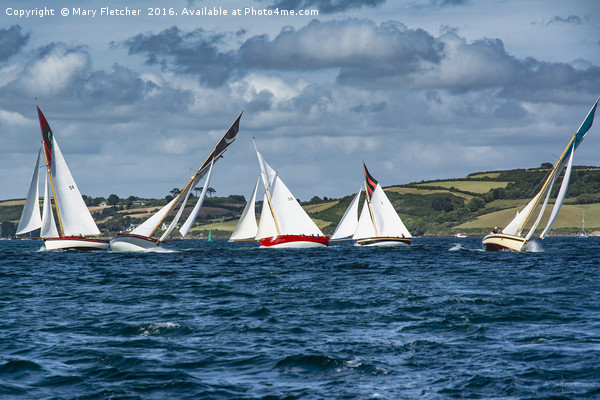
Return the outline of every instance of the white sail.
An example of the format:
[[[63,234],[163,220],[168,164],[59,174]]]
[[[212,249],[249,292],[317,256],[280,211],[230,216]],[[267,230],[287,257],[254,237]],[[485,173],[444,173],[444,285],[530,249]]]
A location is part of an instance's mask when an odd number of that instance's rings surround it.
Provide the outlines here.
[[[181,217],[186,205],[190,195],[191,191],[191,186],[188,187],[183,194],[183,192],[176,198],[181,199],[182,194],[185,196],[181,202],[177,213],[173,219],[168,227],[158,241],[164,241],[171,233],[177,225],[178,222]]]
[[[375,230],[375,226],[373,222],[369,208],[368,200],[365,199],[361,213],[358,222],[356,230],[353,236],[353,239],[357,240],[377,237],[377,234]]]
[[[362,187],[361,187],[346,210],[336,229],[330,239],[331,240],[338,240],[352,237],[356,231],[358,224],[358,212],[359,198],[362,191]]]
[[[503,234],[512,235],[516,235],[519,228],[524,222],[527,217],[535,205],[537,201],[537,196],[532,199],[522,211],[518,212],[515,217],[502,231]]]
[[[277,228],[268,200],[266,192],[263,196],[263,204],[261,212],[260,220],[256,236],[256,240],[259,240],[270,237],[277,236],[278,232]]]
[[[39,150],[37,158],[30,184],[26,200],[17,229],[16,234],[19,235],[30,232],[41,227],[42,225],[42,221],[40,213],[39,200],[39,177],[40,171],[39,164],[41,149]]]
[[[550,217],[548,222],[540,237],[542,239],[544,238],[550,229],[555,220],[558,213],[564,201],[566,194],[570,178],[574,153],[574,148],[572,151],[564,174],[562,183]]]
[[[147,237],[151,236],[153,232],[177,201],[179,199],[175,198],[172,200],[155,214],[143,223],[141,224],[131,232],[133,234]]]
[[[56,225],[52,209],[51,200],[50,190],[49,185],[49,179],[46,174],[44,196],[43,208],[41,226],[40,237],[45,238],[54,238],[59,237],[59,234]]]
[[[410,238],[412,237],[395,210],[379,184],[377,184],[370,201],[377,233],[379,237],[397,237]]]
[[[206,179],[200,196],[190,215],[188,217],[180,229],[180,233],[184,238],[186,236],[195,220],[201,208],[207,192],[209,185],[213,166],[213,162],[211,162],[209,171],[208,171]]]
[[[260,180],[260,178],[258,178],[249,200],[246,205],[239,220],[237,225],[229,239],[230,241],[252,239],[256,238],[258,231],[258,226],[256,222],[255,208],[256,196],[257,191]]]
[[[528,233],[525,238],[528,240],[532,237],[540,222],[543,216],[549,200],[552,190],[554,184],[558,175],[559,174],[555,174],[549,184],[544,202],[540,208],[537,219],[531,227]],[[543,192],[540,192],[537,197],[543,195]]]
[[[95,223],[80,193],[61,152],[55,137],[53,140],[53,162],[51,168],[52,179],[54,186],[54,194],[62,225],[63,235],[68,236],[100,235],[100,232]]]
[[[281,179],[277,176],[274,182],[271,194],[271,200],[272,206],[279,224],[280,234],[285,235],[306,235],[323,236],[321,231],[312,220],[300,205],[294,196]]]

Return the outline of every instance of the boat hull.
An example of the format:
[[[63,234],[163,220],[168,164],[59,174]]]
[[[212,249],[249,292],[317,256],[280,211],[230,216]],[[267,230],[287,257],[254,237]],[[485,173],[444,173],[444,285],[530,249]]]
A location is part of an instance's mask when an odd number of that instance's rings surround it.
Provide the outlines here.
[[[150,250],[155,248],[159,246],[159,241],[156,239],[144,236],[131,234],[119,234],[110,241],[110,246],[112,251],[121,252],[137,252]]]
[[[259,242],[261,247],[272,248],[304,248],[327,247],[329,243],[329,238],[324,236],[315,236],[293,235],[280,235],[261,239]]]
[[[358,239],[355,243],[360,246],[374,247],[379,246],[383,247],[388,246],[407,246],[411,244],[411,238],[389,237],[376,237],[372,238]]]
[[[61,237],[59,238],[48,238],[44,239],[44,245],[47,250],[78,250],[82,251],[105,250],[109,247],[109,240],[103,239],[80,237]]]
[[[522,237],[513,235],[501,234],[490,234],[483,238],[482,242],[485,247],[487,251],[514,251],[518,252],[523,250],[523,248],[528,241],[528,240]]]

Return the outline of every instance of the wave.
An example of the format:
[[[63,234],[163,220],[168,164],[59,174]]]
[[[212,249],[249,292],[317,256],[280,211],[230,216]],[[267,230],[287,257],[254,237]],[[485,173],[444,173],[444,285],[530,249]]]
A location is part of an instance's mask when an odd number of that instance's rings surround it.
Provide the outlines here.
[[[154,336],[159,336],[170,335],[178,333],[185,333],[186,329],[182,328],[180,324],[172,322],[158,322],[154,323],[149,323],[128,325],[120,331],[124,335]]]

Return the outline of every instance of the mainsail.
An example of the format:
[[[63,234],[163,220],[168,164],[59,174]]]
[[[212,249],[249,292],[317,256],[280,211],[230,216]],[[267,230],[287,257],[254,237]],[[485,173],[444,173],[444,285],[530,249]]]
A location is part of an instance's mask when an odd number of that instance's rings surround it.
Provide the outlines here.
[[[87,236],[100,235],[100,232],[93,219],[87,207],[64,159],[56,138],[53,139],[53,161],[50,169],[54,191],[54,196],[57,206],[60,225],[61,226],[62,236]]]

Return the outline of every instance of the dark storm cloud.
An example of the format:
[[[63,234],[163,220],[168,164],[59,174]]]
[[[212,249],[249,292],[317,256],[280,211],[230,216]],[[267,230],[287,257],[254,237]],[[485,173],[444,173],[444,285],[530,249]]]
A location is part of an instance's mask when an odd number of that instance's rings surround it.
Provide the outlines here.
[[[221,86],[233,73],[234,61],[231,54],[219,51],[218,44],[222,43],[223,36],[206,32],[200,28],[188,33],[184,33],[176,27],[172,27],[157,34],[139,34],[129,39],[125,43],[129,50],[129,54],[139,54],[147,56],[146,63],[152,65],[159,65],[166,69],[170,68],[179,72],[198,76],[201,82],[211,87]]]
[[[26,44],[30,37],[30,35],[21,33],[22,28],[18,25],[14,25],[9,28],[4,28],[0,29],[0,63],[7,60],[14,55]]]
[[[316,8],[322,13],[327,14],[346,11],[353,9],[358,9],[364,7],[377,7],[383,5],[387,0],[280,0],[272,3],[270,7],[289,10],[296,10]],[[265,0],[270,2],[272,0]]]

